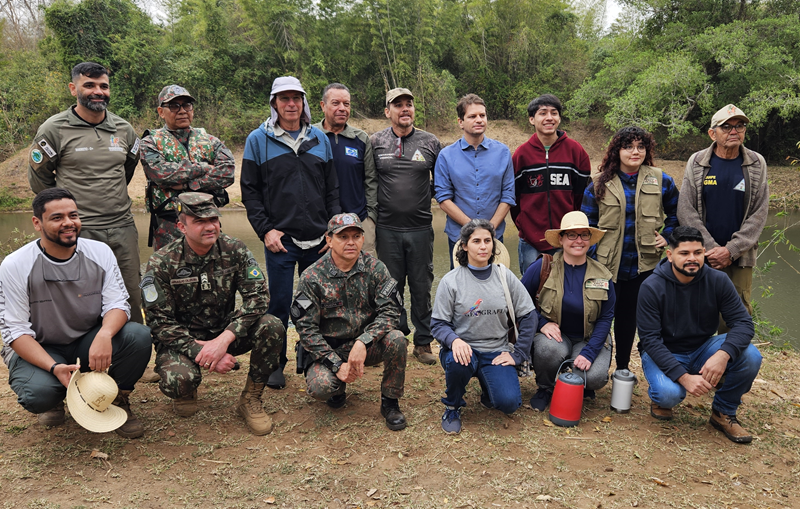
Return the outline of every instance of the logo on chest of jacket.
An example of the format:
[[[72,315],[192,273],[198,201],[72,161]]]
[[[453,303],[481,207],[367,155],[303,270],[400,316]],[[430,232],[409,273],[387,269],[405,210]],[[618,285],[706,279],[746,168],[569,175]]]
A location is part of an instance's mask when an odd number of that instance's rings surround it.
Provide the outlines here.
[[[115,136],[116,135],[111,134],[109,138],[109,151],[112,151],[121,152],[125,150],[120,146],[120,138]]]
[[[358,158],[358,149],[356,148],[349,147],[345,147],[345,155],[353,157]]]
[[[539,174],[537,175],[532,175],[528,176],[528,183],[529,187],[534,188],[543,187],[544,183],[544,179],[543,175]]]
[[[178,268],[175,274],[178,278],[184,278],[190,276],[193,272],[191,268],[183,266],[185,267],[182,267]]]

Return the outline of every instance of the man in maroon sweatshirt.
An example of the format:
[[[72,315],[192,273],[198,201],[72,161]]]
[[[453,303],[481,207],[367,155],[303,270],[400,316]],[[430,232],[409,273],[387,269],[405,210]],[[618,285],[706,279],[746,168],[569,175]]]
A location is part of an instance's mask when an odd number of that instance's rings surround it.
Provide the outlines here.
[[[519,231],[519,254],[520,270],[523,275],[529,265],[535,261],[542,252],[552,253],[554,249],[544,240],[544,231],[559,227],[563,215],[571,211],[580,210],[583,193],[590,179],[591,166],[589,156],[578,142],[569,138],[565,132],[558,129],[561,119],[562,105],[558,98],[549,93],[532,100],[528,106],[529,122],[536,128],[533,136],[516,150],[512,158],[515,175],[515,195],[517,205],[511,208],[512,217]]]

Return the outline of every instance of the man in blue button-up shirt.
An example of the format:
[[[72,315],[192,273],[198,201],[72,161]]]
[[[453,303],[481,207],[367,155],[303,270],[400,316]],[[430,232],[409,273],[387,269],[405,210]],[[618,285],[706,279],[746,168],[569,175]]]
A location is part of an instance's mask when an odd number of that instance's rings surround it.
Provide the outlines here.
[[[495,228],[497,238],[502,241],[505,228],[505,218],[511,207],[515,205],[514,184],[514,173],[510,150],[506,145],[484,136],[488,123],[484,101],[474,94],[468,94],[460,99],[457,105],[458,123],[464,133],[463,137],[440,152],[435,167],[435,197],[448,217],[445,229],[451,253],[459,236],[462,225],[476,218],[489,219]],[[451,256],[451,270],[453,265]]]

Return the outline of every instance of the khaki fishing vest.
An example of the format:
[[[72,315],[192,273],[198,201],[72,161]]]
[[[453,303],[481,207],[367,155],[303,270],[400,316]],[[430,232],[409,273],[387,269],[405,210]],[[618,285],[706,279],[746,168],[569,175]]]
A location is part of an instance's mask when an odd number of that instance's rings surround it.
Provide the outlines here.
[[[587,258],[587,266],[583,284],[584,328],[584,339],[590,339],[595,324],[600,315],[603,302],[608,300],[609,282],[612,276],[610,272],[604,266],[592,259]],[[558,251],[553,257],[550,274],[539,296],[539,301],[541,308],[541,315],[553,322],[561,326],[561,320],[562,302],[564,294],[564,270],[563,251]]]
[[[639,273],[654,269],[660,260],[663,252],[663,248],[656,248],[656,232],[663,228],[666,216],[663,209],[662,192],[662,170],[643,165],[639,169],[635,199],[635,233]],[[610,270],[616,283],[622,253],[626,214],[626,196],[619,177],[615,176],[612,180],[606,183],[606,192],[602,200],[598,202],[599,216],[597,228],[607,230],[596,249],[597,260]],[[599,174],[593,176],[594,184],[597,188]]]

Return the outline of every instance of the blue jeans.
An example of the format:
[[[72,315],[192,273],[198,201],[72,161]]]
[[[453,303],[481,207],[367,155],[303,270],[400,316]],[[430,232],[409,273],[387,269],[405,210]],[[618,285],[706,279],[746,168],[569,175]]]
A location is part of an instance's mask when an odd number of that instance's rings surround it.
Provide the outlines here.
[[[762,356],[756,347],[750,344],[734,362],[728,364],[723,385],[717,390],[713,400],[712,408],[725,415],[735,415],[743,395],[750,391],[753,382],[759,371],[762,360]],[[648,394],[653,402],[663,408],[673,408],[686,398],[686,389],[666,376],[647,353],[642,353],[641,357],[643,371],[649,385]],[[672,354],[681,365],[691,374],[699,374],[699,371],[710,357],[717,352],[726,339],[727,334],[713,336],[694,352]]]
[[[445,405],[457,408],[467,406],[463,397],[466,391],[466,386],[472,377],[477,376],[483,391],[487,393],[494,408],[500,410],[506,414],[511,414],[522,405],[519,380],[515,366],[492,365],[492,360],[502,352],[479,352],[473,349],[470,365],[466,366],[460,364],[455,360],[452,350],[442,346],[439,354],[441,364],[445,372],[446,384],[446,396],[441,400]]]
[[[518,252],[521,274],[524,275],[528,267],[539,258],[542,253],[554,254],[558,249],[554,248],[548,250],[540,251],[533,246],[529,244],[520,237],[518,247]]]
[[[450,263],[450,270],[453,270],[455,268],[453,258],[453,253],[456,243],[448,238],[449,251]],[[502,243],[503,241],[503,236],[502,236],[497,239],[497,240]]]
[[[274,253],[265,248],[265,252],[270,300],[267,313],[276,317],[283,323],[284,329],[288,327],[289,313],[293,297],[293,286],[295,266],[297,266],[298,276],[307,268],[323,256],[318,252],[322,247],[324,242],[309,249],[300,249],[288,236],[284,235],[281,240],[287,252]],[[282,350],[280,356],[280,365],[285,366],[287,362],[287,339],[284,331]]]

